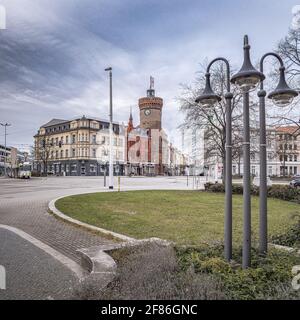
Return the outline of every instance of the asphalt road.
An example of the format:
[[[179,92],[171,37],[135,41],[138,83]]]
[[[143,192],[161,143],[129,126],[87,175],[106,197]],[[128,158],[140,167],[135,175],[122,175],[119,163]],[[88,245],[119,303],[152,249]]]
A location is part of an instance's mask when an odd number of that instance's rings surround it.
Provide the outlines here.
[[[5,268],[6,274],[6,290],[0,290],[0,300],[39,299],[67,299],[72,297],[73,288],[78,284],[78,279],[71,270],[45,252],[29,242],[12,232],[4,229],[0,229],[0,264]]]

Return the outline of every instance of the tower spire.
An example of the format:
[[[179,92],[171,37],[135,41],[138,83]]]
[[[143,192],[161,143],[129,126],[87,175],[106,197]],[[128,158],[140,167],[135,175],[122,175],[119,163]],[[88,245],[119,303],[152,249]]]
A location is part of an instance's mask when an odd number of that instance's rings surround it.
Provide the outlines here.
[[[133,126],[133,120],[132,111],[132,107],[130,107],[130,114],[128,124],[128,132],[132,131],[134,127]]]
[[[154,77],[150,76],[150,86],[148,90],[147,91],[147,97],[155,97],[154,82]]]

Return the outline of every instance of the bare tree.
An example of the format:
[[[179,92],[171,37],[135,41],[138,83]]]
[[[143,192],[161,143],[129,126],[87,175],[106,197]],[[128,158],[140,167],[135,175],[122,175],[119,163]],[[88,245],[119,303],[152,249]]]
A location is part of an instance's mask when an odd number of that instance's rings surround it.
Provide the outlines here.
[[[300,29],[298,28],[296,29],[289,29],[287,36],[278,43],[277,52],[282,58],[284,62],[286,69],[286,73],[287,79],[293,89],[300,90]],[[299,100],[298,96],[288,107],[282,108],[267,108],[268,116],[270,123],[276,126],[287,125],[297,125],[300,130],[299,115],[299,110],[298,106]],[[278,73],[274,73],[272,78],[275,85],[278,81]]]
[[[182,85],[182,91],[181,95],[178,99],[181,105],[181,109],[185,114],[185,120],[181,127],[188,128],[197,128],[205,130],[204,138],[205,138],[205,159],[206,163],[210,158],[220,158],[224,169],[225,167],[225,130],[226,126],[225,113],[226,102],[224,98],[214,106],[207,108],[195,103],[195,100],[198,95],[202,93],[203,89],[205,73],[205,67],[203,67],[193,86],[189,85]],[[240,131],[242,115],[241,101],[242,96],[238,88],[232,87],[233,96],[232,105],[232,128],[233,132]],[[211,71],[212,75],[212,85],[215,92],[221,96],[223,96],[226,85],[226,75],[222,64],[218,65]],[[233,145],[236,146],[235,139],[240,140],[240,137],[233,135]]]
[[[285,64],[286,69],[286,73],[288,76],[288,80],[292,81],[294,85],[298,88],[300,88],[300,29],[289,29],[287,36],[279,42],[277,51],[283,59]]]
[[[51,154],[51,150],[53,146],[53,142],[48,138],[44,137],[39,138],[41,139],[36,140],[35,146],[34,147],[34,151],[35,159],[38,163],[42,163],[43,167],[43,174],[47,174],[47,172],[48,162]]]

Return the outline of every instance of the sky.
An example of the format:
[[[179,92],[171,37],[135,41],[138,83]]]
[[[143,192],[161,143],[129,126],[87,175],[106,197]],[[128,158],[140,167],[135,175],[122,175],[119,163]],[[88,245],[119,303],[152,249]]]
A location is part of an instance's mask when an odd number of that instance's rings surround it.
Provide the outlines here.
[[[6,10],[6,29],[0,30],[0,122],[7,122],[13,124],[8,129],[7,144],[24,149],[33,144],[33,136],[40,126],[53,118],[70,119],[84,115],[108,119],[109,97],[108,76],[104,69],[110,65],[113,69],[113,90],[114,120],[127,123],[131,106],[135,125],[139,124],[138,99],[146,94],[150,75],[155,78],[156,95],[164,98],[163,117],[163,127],[169,135],[169,139],[180,147],[180,140],[177,127],[182,123],[184,116],[179,110],[179,105],[176,99],[180,94],[180,83],[193,83],[202,62],[220,56],[228,58],[233,66],[239,68],[242,62],[243,48],[243,34],[249,34],[253,64],[266,52],[276,49],[277,44],[287,33],[293,18],[292,12],[298,2],[289,0],[146,0],[0,0],[0,6]],[[4,132],[0,126],[0,143],[4,144]]]

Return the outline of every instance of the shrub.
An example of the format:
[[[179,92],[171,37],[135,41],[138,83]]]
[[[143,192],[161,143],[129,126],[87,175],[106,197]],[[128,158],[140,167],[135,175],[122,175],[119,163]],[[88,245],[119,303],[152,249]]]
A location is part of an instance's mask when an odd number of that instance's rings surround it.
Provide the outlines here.
[[[292,187],[291,186],[281,185],[273,185],[272,187],[268,187],[268,197],[276,198],[278,199],[300,203],[300,190]],[[209,192],[225,192],[225,188],[223,184],[215,183],[217,184],[207,183],[205,185],[205,190]],[[242,194],[243,192],[243,185],[235,184],[232,185],[232,190],[233,194]],[[259,187],[252,185],[251,188],[251,194],[257,196],[259,195]]]
[[[198,299],[213,300],[226,298],[221,282],[210,274],[206,273],[196,273],[192,265],[184,271],[180,268],[174,248],[162,246],[158,244],[146,244],[136,247],[119,249],[112,254],[118,265],[117,274],[116,278],[112,281],[104,291],[91,290],[89,286],[83,286],[84,293],[81,293],[80,298],[91,299],[117,299],[119,300],[128,299]],[[97,287],[97,283],[94,277],[92,286]]]
[[[300,247],[300,219],[298,216],[298,222],[288,230],[285,234],[277,235],[272,237],[272,243],[292,247]]]
[[[186,270],[191,265],[196,273],[209,274],[213,277],[220,280],[224,289],[226,296],[230,299],[289,299],[300,298],[300,292],[296,292],[292,289],[291,282],[293,276],[291,272],[293,266],[300,264],[300,258],[286,252],[282,252],[274,249],[270,250],[267,257],[261,257],[256,250],[252,250],[252,267],[247,269],[242,269],[240,258],[240,248],[235,248],[233,253],[238,262],[230,264],[222,259],[222,254],[219,247],[210,249],[205,247],[195,249],[177,250],[178,259],[183,270]]]

